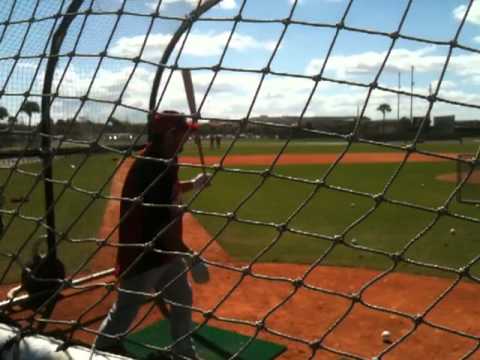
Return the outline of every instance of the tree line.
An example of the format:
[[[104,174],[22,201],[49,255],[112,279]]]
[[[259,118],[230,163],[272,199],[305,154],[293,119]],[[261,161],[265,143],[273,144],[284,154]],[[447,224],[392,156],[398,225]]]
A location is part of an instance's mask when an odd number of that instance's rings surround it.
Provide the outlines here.
[[[30,130],[31,126],[32,117],[34,113],[40,113],[40,107],[38,103],[33,101],[25,101],[21,106],[19,112],[25,113],[28,117],[28,127]],[[0,106],[0,121],[7,120],[8,125],[12,127],[16,125],[18,121],[17,117],[10,114],[5,106]]]

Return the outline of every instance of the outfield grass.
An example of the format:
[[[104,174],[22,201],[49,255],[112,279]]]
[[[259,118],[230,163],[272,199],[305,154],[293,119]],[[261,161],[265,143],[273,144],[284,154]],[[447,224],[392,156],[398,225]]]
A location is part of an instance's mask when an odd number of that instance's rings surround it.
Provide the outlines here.
[[[419,210],[384,203],[366,219],[346,234],[346,241],[351,244],[353,239],[358,244],[369,248],[391,252],[401,251],[409,241],[433,220],[434,214]],[[479,224],[442,217],[436,225],[411,247],[404,255],[418,261],[458,268],[463,266],[480,253],[480,244],[478,240]],[[290,222],[291,228],[331,236],[343,233],[348,226],[353,223],[375,205],[374,201],[360,196],[323,188],[317,192],[310,202]],[[398,176],[387,194],[389,198],[435,208],[441,206],[453,189],[455,185],[434,179],[439,174],[455,171],[454,164],[450,162],[440,163],[409,163]],[[238,218],[275,223],[284,223],[298,206],[303,203],[312,191],[314,186],[291,181],[269,178],[264,184],[238,211]],[[199,196],[191,206],[196,209],[222,213],[233,211],[261,180],[261,176],[220,173],[215,179],[210,189]],[[279,233],[274,228],[263,225],[242,224],[234,221],[218,239],[230,255],[239,260],[250,261],[261,251],[274,242]],[[397,167],[395,164],[350,164],[338,166],[328,179],[329,184],[374,194],[380,192]],[[258,261],[277,262],[312,263],[330,248],[332,242],[312,237],[295,235],[286,231]],[[325,260],[325,264],[365,267],[383,269],[391,265],[391,261],[386,257],[337,245]],[[328,168],[322,165],[312,166],[279,166],[276,173],[317,180]],[[210,233],[214,234],[224,225],[225,219],[211,216],[198,216]],[[454,202],[451,209],[456,212],[476,218],[480,218],[480,208]],[[400,270],[422,273],[435,272],[418,267],[401,265]],[[454,236],[449,232],[452,227],[456,230]],[[474,269],[479,274],[480,266]]]
[[[72,238],[91,238],[96,237],[103,216],[106,200],[96,200],[80,218],[80,213],[86,208],[92,197],[82,193],[68,188],[58,202],[56,209],[56,219],[57,231],[64,232],[71,227],[68,236]],[[22,263],[30,258],[33,244],[46,232],[44,228],[38,227],[33,218],[43,216],[45,205],[43,191],[43,183],[39,182],[36,186],[27,203],[19,209],[19,214],[30,219],[15,217],[10,227],[4,236],[0,244],[0,254],[15,253],[19,255]],[[104,183],[113,170],[115,163],[112,155],[99,155],[90,157],[73,179],[71,185],[90,191],[97,191]],[[5,194],[6,200],[5,206],[8,211],[19,207],[18,198],[26,196],[36,181],[36,174],[23,174],[16,171],[8,184]],[[59,254],[70,272],[86,259],[88,255],[97,246],[91,243],[76,244],[65,242],[59,246]],[[54,179],[65,180],[69,179],[75,170],[71,165],[77,166],[83,158],[82,154],[57,159],[54,164]],[[38,174],[42,166],[38,163],[21,165],[19,169]],[[21,267],[17,263],[9,272],[5,282],[17,280]],[[4,255],[0,257],[0,273],[3,273],[9,261]],[[0,185],[5,182],[10,171],[3,168],[0,172]],[[55,194],[57,197],[65,186],[61,184],[54,184]],[[27,246],[19,253],[24,242],[32,236]],[[4,216],[4,223],[7,224],[10,220],[10,216]],[[108,184],[103,193],[108,195],[110,188]]]
[[[236,141],[229,154],[236,155],[269,154],[278,153],[286,140],[270,140],[266,139],[254,140],[249,140]],[[317,141],[313,139],[307,140],[292,140],[284,152],[293,154],[302,153],[337,153],[343,150],[347,144],[346,142],[339,142]],[[440,142],[442,141],[426,142],[417,144],[418,149],[438,153],[454,152],[455,153],[474,153],[476,149],[480,146],[480,142],[475,139],[467,139],[461,144],[457,141]],[[368,144],[353,144],[349,150],[351,152],[382,152],[397,151],[399,150]],[[233,141],[225,138],[220,149],[210,149],[208,141],[203,141],[202,147],[206,155],[214,155],[219,156],[224,154],[228,146]],[[185,146],[184,155],[197,155],[198,152],[194,144],[191,142]],[[398,146],[404,146],[402,142],[391,143]]]
[[[331,241],[286,232],[275,242],[278,232],[270,226],[232,222],[218,239],[233,258],[249,261],[267,246],[274,244],[258,261],[312,263],[331,247]],[[422,229],[432,220],[434,214],[410,208],[383,204],[368,218],[346,234],[347,243],[355,238],[358,245],[391,252],[399,251]],[[412,259],[459,268],[480,252],[480,243],[476,237],[480,230],[477,223],[442,218],[436,225],[409,249],[406,255]],[[290,223],[292,228],[330,236],[341,233],[374,205],[373,201],[359,196],[322,188]],[[312,185],[270,177],[237,212],[239,218],[272,223],[283,223],[314,189]],[[454,184],[434,180],[437,175],[455,171],[455,162],[437,163],[409,163],[396,178],[388,193],[388,197],[430,207],[439,207],[453,189]],[[97,199],[83,216],[78,216],[92,199],[89,195],[68,189],[58,203],[56,210],[58,231],[64,232],[74,224],[68,235],[72,238],[91,238],[96,237],[107,201]],[[215,178],[212,186],[198,197],[192,206],[196,209],[226,213],[233,211],[263,179],[257,175],[222,172]],[[396,164],[344,164],[340,163],[328,179],[329,184],[371,193],[380,193],[396,168]],[[97,191],[114,168],[116,156],[106,154],[91,157],[73,180],[73,185],[86,190]],[[8,252],[15,253],[31,235],[34,240],[45,233],[45,229],[37,227],[35,221],[16,217],[0,245],[0,272],[4,271],[9,259],[1,255]],[[327,264],[370,267],[380,269],[392,263],[385,257],[339,245],[324,259]],[[16,172],[6,190],[6,209],[14,209],[19,205],[11,200],[25,195],[35,181],[35,175]],[[96,245],[92,243],[75,244],[63,243],[58,251],[70,271],[83,262]],[[328,167],[324,165],[277,166],[274,170],[277,174],[315,180],[323,176]],[[240,141],[234,149],[236,154],[270,153],[279,151],[282,141]],[[340,152],[345,145],[296,141],[286,151],[292,153]],[[40,182],[36,187],[27,204],[19,210],[23,217],[40,217],[44,212],[43,186]],[[83,156],[77,155],[56,159],[54,171],[55,179],[68,179]],[[479,143],[471,142],[463,144],[447,143],[421,144],[430,151],[441,152],[474,152]],[[226,219],[212,216],[197,216],[211,233],[215,235]],[[480,218],[480,208],[454,202],[452,208],[458,213]],[[356,145],[350,151],[369,152],[381,150],[378,146]],[[29,260],[33,241],[19,253],[21,261]],[[21,266],[17,264],[8,274],[7,281],[17,280]],[[25,164],[20,168],[37,174],[41,164]],[[425,269],[401,266],[401,270],[428,273]],[[0,184],[5,181],[10,170],[0,170]],[[193,175],[193,169],[182,169],[182,177]],[[64,185],[56,183],[55,191],[58,196]],[[219,154],[218,150],[205,149],[207,154]],[[189,144],[185,153],[196,154]],[[450,234],[451,227],[456,229],[455,235]],[[103,192],[108,195],[108,185]],[[251,170],[260,167],[246,167]]]

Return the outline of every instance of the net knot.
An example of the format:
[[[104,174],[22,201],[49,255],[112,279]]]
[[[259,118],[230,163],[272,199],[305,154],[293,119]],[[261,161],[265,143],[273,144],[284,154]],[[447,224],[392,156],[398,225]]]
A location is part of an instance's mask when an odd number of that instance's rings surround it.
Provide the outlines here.
[[[282,233],[288,230],[288,225],[287,223],[283,223],[281,224],[277,224],[276,227],[277,231],[281,233]]]
[[[240,271],[241,271],[242,275],[242,276],[246,276],[251,275],[252,271],[251,273],[251,268],[248,264],[247,266],[242,267]]]
[[[416,314],[413,318],[413,320],[416,326],[419,326],[424,320],[423,321],[424,317],[422,314]]]
[[[350,300],[351,298],[352,302],[356,303],[361,302],[361,294],[359,293],[352,293],[350,296]]]
[[[264,320],[260,320],[256,322],[255,325],[258,330],[263,330],[265,328],[265,324]]]
[[[314,351],[319,350],[317,349],[321,348],[321,342],[322,344],[321,340],[316,340],[314,341],[309,344],[310,348]]]
[[[470,277],[470,272],[469,274],[470,269],[469,266],[464,266],[466,267],[459,268],[457,273],[462,277]]]
[[[209,311],[205,311],[203,314],[203,317],[208,320],[209,319],[213,318],[214,314],[215,313],[211,310],[207,310]]]
[[[345,138],[348,142],[354,142],[358,140],[358,134],[355,132],[350,132],[352,133],[347,134]]]
[[[391,39],[395,40],[399,38],[399,34],[400,35],[398,31],[393,31],[395,32],[390,33],[390,35],[389,35]]]
[[[437,208],[437,213],[439,216],[443,216],[448,214],[449,212],[447,207],[445,206],[441,206]]]
[[[416,144],[412,143],[412,144],[405,145],[403,148],[407,153],[411,153],[416,151]]]
[[[400,262],[401,260],[402,262],[402,254],[400,253],[392,253],[391,255],[390,253],[390,258],[396,263]]]
[[[338,234],[334,236],[332,240],[336,243],[344,243],[344,236],[342,234]]]
[[[296,288],[298,289],[299,288],[303,286],[304,284],[304,280],[301,278],[297,278],[292,281],[292,285]]]
[[[375,201],[377,205],[384,201],[385,199],[385,197],[383,193],[377,193],[379,194],[374,194],[373,196],[373,200]]]

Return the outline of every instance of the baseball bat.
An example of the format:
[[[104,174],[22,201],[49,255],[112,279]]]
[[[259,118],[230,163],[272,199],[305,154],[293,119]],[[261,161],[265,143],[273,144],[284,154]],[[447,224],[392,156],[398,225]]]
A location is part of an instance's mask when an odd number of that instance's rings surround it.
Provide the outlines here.
[[[191,75],[191,71],[188,69],[182,69],[182,75],[189,109],[194,123],[197,124],[198,120],[197,108],[196,105],[194,91],[193,83]],[[196,144],[198,151],[202,168],[203,175],[206,173],[204,156],[200,137],[199,137],[198,133],[195,133],[194,140]]]

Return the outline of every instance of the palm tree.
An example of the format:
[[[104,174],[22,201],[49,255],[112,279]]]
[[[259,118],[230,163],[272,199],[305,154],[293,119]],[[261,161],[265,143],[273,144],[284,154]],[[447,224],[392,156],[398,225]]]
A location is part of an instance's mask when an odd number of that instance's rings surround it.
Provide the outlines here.
[[[5,120],[3,119],[8,118],[9,114],[7,109],[5,107],[1,106],[0,107],[0,120]]]
[[[381,112],[383,116],[382,129],[382,134],[384,138],[385,136],[385,117],[387,112],[391,112],[392,110],[389,104],[387,103],[382,103],[377,107],[377,111],[379,111]]]
[[[17,118],[14,116],[9,116],[7,122],[8,120],[8,123],[10,127],[14,127],[14,126],[17,122]]]
[[[31,120],[33,113],[39,113],[40,111],[40,107],[38,104],[38,103],[31,101],[27,101],[23,103],[20,109],[20,111],[25,112],[28,116],[29,117],[28,126],[29,130],[31,127]]]

